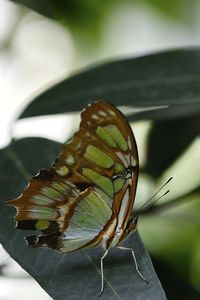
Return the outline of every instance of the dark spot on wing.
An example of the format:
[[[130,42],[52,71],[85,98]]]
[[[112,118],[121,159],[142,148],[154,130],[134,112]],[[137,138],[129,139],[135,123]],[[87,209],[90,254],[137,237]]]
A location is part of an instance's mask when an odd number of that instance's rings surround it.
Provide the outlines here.
[[[36,176],[32,177],[37,180],[53,180],[53,176],[52,172],[45,169],[41,169],[43,170],[40,170],[39,174],[37,174]]]
[[[48,247],[50,248],[59,250],[58,244],[61,233],[59,232],[57,232],[50,235],[31,236],[29,236],[25,238],[29,246],[34,247],[32,248],[44,247]]]
[[[25,220],[23,221],[18,221],[16,227],[18,229],[31,230],[35,230],[35,226],[37,222],[37,220]]]
[[[92,184],[85,182],[78,182],[74,184],[76,185],[76,187],[81,191],[83,191],[92,186],[90,185]]]

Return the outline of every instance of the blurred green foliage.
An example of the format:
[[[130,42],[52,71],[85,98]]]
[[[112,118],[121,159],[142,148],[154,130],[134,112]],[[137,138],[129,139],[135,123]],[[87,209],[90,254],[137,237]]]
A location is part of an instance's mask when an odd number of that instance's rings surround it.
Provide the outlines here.
[[[148,2],[154,8],[158,11],[167,16],[172,18],[172,20],[175,20],[179,22],[184,22],[182,21],[188,22],[192,21],[192,17],[198,4],[198,1],[196,0],[189,1],[185,0],[170,0],[166,1],[154,0],[147,0],[144,2]],[[189,15],[188,11],[190,11]]]
[[[101,29],[104,22],[105,18],[116,6],[128,4],[134,10],[136,5],[141,7],[145,4],[148,4],[150,8],[172,19],[173,21],[180,22],[192,23],[193,19],[193,14],[198,6],[198,0],[191,0],[190,2],[186,0],[170,0],[166,1],[154,0],[127,0],[123,1],[117,0],[75,0],[65,0],[61,1],[51,0],[43,0],[39,1],[29,0],[11,0],[14,2],[25,6],[45,16],[56,20],[60,22],[71,30],[74,36],[76,42],[83,45],[88,43],[88,51],[91,43],[95,48],[95,44],[101,37]]]

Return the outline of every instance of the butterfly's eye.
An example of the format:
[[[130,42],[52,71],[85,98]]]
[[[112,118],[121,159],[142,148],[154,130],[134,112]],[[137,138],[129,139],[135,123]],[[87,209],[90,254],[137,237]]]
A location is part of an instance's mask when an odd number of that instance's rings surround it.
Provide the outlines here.
[[[126,229],[126,233],[128,234],[136,230],[137,229],[138,217],[134,217],[136,218],[132,218],[128,221]]]

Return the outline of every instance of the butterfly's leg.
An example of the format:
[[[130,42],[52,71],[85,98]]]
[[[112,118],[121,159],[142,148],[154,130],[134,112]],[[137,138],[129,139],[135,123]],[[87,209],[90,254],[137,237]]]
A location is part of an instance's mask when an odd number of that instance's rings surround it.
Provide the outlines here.
[[[104,281],[103,266],[103,261],[106,256],[108,253],[108,249],[107,249],[101,258],[101,289],[99,294],[97,295],[100,296],[101,296],[102,293],[104,288]]]
[[[135,264],[136,270],[139,275],[142,279],[143,280],[148,284],[149,283],[141,273],[139,270],[135,254],[133,250],[134,249],[123,247],[124,246],[119,246],[116,248],[123,250],[127,250],[131,251],[133,259]]]

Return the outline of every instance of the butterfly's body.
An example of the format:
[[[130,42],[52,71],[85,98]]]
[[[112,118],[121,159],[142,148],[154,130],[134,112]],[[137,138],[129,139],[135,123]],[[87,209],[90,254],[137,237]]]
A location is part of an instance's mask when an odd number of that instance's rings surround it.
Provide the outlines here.
[[[58,157],[49,170],[43,170],[31,180],[30,184],[17,199],[9,201],[9,205],[14,205],[17,209],[16,219],[18,229],[34,229],[42,231],[42,235],[27,237],[28,244],[33,247],[49,247],[64,252],[71,252],[98,246],[102,246],[106,250],[104,257],[110,248],[118,246],[120,242],[136,229],[136,220],[131,217],[132,208],[134,202],[137,183],[139,163],[136,143],[130,126],[121,112],[111,104],[104,102],[90,104],[83,112],[79,131],[74,136],[62,149]]]

